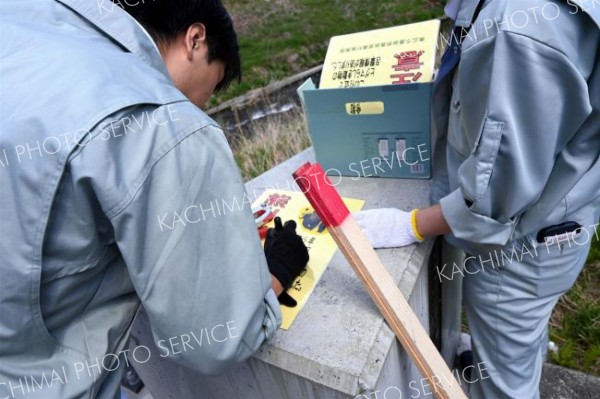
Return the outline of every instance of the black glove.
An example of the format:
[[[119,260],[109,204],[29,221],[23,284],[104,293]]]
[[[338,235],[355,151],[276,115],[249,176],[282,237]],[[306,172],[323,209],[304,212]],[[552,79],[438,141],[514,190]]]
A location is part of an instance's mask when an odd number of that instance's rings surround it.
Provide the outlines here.
[[[296,305],[296,301],[285,292],[285,289],[289,288],[305,267],[309,259],[308,250],[301,238],[296,232],[296,223],[291,220],[287,221],[283,226],[280,217],[275,217],[275,228],[270,228],[267,232],[264,248],[265,253],[270,273],[277,278],[284,288],[284,292],[279,297],[280,303],[292,307]]]

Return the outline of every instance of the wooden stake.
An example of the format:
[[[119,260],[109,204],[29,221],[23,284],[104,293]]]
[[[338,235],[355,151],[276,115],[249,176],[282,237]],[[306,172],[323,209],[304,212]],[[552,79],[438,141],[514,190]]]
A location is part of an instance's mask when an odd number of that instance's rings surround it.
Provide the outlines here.
[[[312,164],[307,163],[299,168],[293,175],[297,183],[325,225],[350,264],[364,284],[373,300],[398,339],[422,373],[429,381],[436,396],[441,399],[466,399],[465,395],[425,330],[386,269],[319,164]]]

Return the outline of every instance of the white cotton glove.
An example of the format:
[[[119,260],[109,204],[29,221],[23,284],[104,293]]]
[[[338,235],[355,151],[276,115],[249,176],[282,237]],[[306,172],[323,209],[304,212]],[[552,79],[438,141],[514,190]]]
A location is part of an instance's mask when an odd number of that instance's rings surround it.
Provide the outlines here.
[[[416,230],[416,209],[410,212],[406,212],[395,208],[383,208],[356,212],[353,215],[358,224],[361,228],[374,248],[387,248],[407,246],[424,240]]]

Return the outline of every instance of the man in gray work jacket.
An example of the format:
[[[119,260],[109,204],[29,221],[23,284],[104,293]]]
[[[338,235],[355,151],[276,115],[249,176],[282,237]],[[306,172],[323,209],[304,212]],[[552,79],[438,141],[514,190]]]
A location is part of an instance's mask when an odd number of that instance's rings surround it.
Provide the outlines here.
[[[573,285],[585,262],[592,239],[597,239],[600,200],[600,2],[588,0],[522,0],[451,0],[446,10],[455,23],[455,39],[445,55],[433,97],[434,149],[434,181],[431,207],[409,213],[396,209],[366,211],[357,217],[375,246],[386,247],[409,245],[429,236],[445,234],[448,241],[468,254],[464,264],[463,298],[472,337],[474,362],[485,369],[483,375],[473,376],[469,391],[472,398],[538,399],[540,375],[547,348],[547,326],[553,308],[559,297]],[[459,274],[444,269],[442,282]]]
[[[232,23],[221,2],[196,0],[137,2],[130,15],[113,2],[89,0],[2,0],[0,7],[1,54],[0,85],[3,97],[0,110],[0,398],[114,398],[126,358],[121,354],[140,300],[146,309],[156,343],[183,345],[184,350],[169,351],[169,357],[202,373],[219,373],[234,362],[248,358],[277,328],[281,318],[277,297],[307,262],[307,250],[290,224],[274,233],[265,259],[242,181],[221,129],[200,110],[215,90],[240,77],[238,45]],[[130,354],[139,362],[164,354],[142,347]]]

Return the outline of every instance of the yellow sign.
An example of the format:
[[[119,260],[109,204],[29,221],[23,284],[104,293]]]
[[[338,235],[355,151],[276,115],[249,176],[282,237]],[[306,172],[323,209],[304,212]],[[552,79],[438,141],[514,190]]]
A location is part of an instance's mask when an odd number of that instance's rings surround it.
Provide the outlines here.
[[[297,233],[301,236],[309,251],[309,262],[306,268],[286,292],[297,301],[297,305],[293,307],[281,306],[283,316],[282,329],[287,330],[291,325],[308,299],[333,256],[337,247],[333,239],[309,203],[303,193],[281,190],[266,190],[253,206],[264,204],[272,208],[283,221],[294,220],[297,225]],[[352,213],[362,209],[365,201],[354,199],[343,198],[345,204]],[[271,222],[266,226],[273,227],[275,222]]]
[[[440,21],[436,19],[418,23],[345,35],[337,36],[331,38],[323,68],[319,88],[336,88],[359,87],[379,85],[431,82],[433,78]]]
[[[364,102],[346,103],[346,111],[348,115],[376,115],[383,114],[385,109],[383,101],[373,101],[371,102]]]

